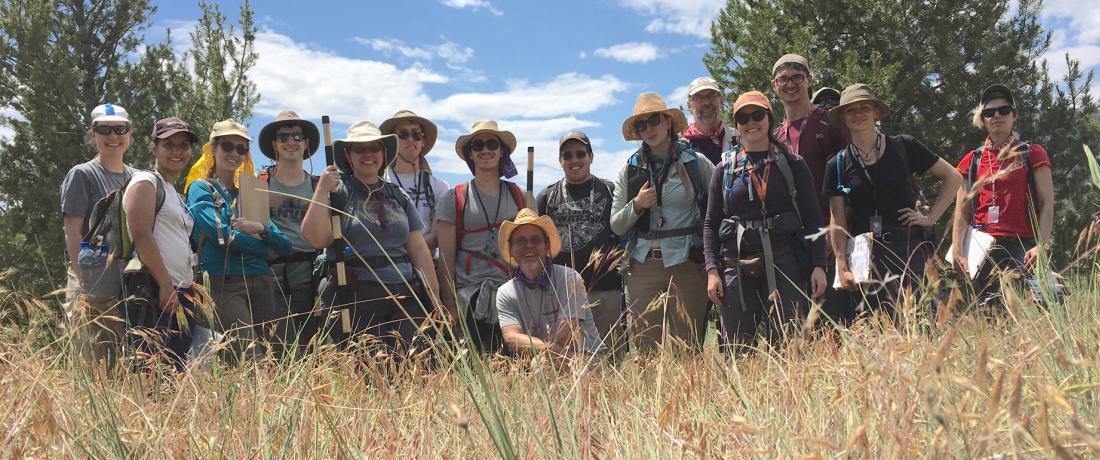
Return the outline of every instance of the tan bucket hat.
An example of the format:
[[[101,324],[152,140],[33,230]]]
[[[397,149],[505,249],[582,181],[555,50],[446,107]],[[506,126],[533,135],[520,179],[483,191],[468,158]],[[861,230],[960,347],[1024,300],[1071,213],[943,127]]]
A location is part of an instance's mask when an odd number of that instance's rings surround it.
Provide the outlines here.
[[[390,118],[381,123],[379,127],[382,134],[396,134],[394,130],[397,124],[404,121],[410,121],[418,123],[423,131],[424,137],[424,145],[421,154],[421,158],[432,150],[437,139],[438,128],[434,123],[427,119],[419,116],[409,110],[400,110]]]
[[[308,158],[317,151],[320,144],[320,137],[318,128],[315,124],[307,120],[300,118],[296,112],[287,110],[280,112],[274,121],[264,126],[259,135],[259,148],[264,155],[273,160],[277,160],[275,151],[272,145],[279,127],[298,126],[302,129],[304,134],[309,140],[308,148],[302,159]]]
[[[502,258],[506,260],[513,266],[517,265],[511,256],[509,250],[510,244],[509,242],[511,234],[515,229],[523,225],[534,225],[543,230],[549,241],[550,250],[549,257],[552,261],[560,252],[561,248],[561,240],[557,229],[550,217],[546,215],[539,216],[536,212],[528,208],[524,208],[519,211],[514,219],[510,221],[506,220],[500,224],[499,229],[500,237],[498,241]]]
[[[482,120],[474,123],[469,133],[461,136],[456,140],[455,147],[456,152],[461,160],[466,161],[463,151],[466,144],[476,135],[485,132],[490,132],[496,135],[503,143],[509,147],[510,152],[514,153],[517,145],[517,141],[515,135],[508,131],[499,130],[497,122],[493,120]]]
[[[209,141],[213,141],[215,138],[232,135],[237,135],[251,142],[253,139],[248,135],[247,128],[232,118],[227,118],[227,119],[214,123],[209,136]]]
[[[398,137],[392,134],[385,135],[370,121],[363,120],[355,123],[348,130],[346,138],[334,141],[334,160],[338,167],[345,172],[351,172],[350,164],[347,160],[347,148],[350,143],[365,143],[377,141],[381,141],[385,148],[383,164],[383,169],[392,162],[397,153],[398,145]],[[379,171],[380,176],[383,171]]]
[[[633,114],[624,121],[622,127],[623,136],[625,140],[630,141],[641,140],[641,137],[636,133],[633,125],[635,120],[642,117],[646,117],[654,113],[663,113],[672,118],[673,130],[678,133],[682,132],[688,125],[686,117],[682,111],[678,108],[669,108],[661,96],[652,92],[646,92],[639,95],[635,104]]]
[[[839,105],[831,109],[828,114],[830,124],[837,126],[843,126],[843,111],[849,106],[858,102],[868,101],[874,103],[880,111],[880,119],[884,118],[889,112],[889,108],[884,103],[877,99],[869,86],[862,83],[856,83],[845,88],[841,94]]]

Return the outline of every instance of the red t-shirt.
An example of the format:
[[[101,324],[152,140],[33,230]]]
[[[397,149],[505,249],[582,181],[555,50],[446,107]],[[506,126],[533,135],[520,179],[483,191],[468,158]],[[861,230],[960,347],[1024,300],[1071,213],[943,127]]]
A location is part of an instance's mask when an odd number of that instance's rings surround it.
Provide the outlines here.
[[[791,152],[802,157],[809,168],[814,181],[814,190],[820,192],[823,186],[825,167],[828,160],[849,144],[847,137],[840,127],[830,125],[827,116],[828,110],[821,106],[814,106],[810,113],[805,117],[790,122],[784,121],[776,130],[775,134],[778,140],[786,145]],[[819,195],[818,200],[822,215],[826,217],[827,224],[829,214],[827,196]]]
[[[989,177],[1004,169],[1010,171],[996,180],[984,183],[979,190],[974,222],[982,227],[984,231],[994,236],[1012,236],[1024,238],[1034,238],[1034,233],[1029,216],[1028,203],[1029,182],[1026,168],[1022,165],[1020,156],[1002,160],[998,159],[999,149],[987,149],[982,152],[977,172],[978,180]],[[1030,144],[1030,159],[1032,170],[1051,165],[1047,152],[1038,144]],[[973,150],[965,155],[956,168],[965,180],[969,180],[970,164],[977,151]],[[989,209],[994,205],[999,206],[999,221],[995,223],[989,222]]]

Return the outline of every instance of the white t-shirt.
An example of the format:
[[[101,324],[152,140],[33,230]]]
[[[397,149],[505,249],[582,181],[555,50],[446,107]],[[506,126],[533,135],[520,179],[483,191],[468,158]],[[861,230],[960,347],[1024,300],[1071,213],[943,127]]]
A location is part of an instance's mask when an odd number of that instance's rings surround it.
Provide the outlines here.
[[[431,219],[431,205],[437,205],[450,188],[448,184],[434,175],[426,174],[421,177],[429,177],[428,184],[417,182],[417,174],[397,174],[387,167],[384,179],[388,182],[396,184],[408,195],[424,225],[423,233],[431,233],[434,228],[434,223]],[[433,196],[428,195],[429,185]]]
[[[194,224],[181,196],[171,184],[162,182],[165,193],[163,205],[155,218],[153,236],[166,269],[174,285],[178,287],[186,287],[192,284],[193,276],[192,257],[190,238]],[[148,182],[155,187],[159,177],[148,171],[137,171],[126,188],[126,194],[138,183],[142,181]],[[128,220],[126,228],[130,229]]]

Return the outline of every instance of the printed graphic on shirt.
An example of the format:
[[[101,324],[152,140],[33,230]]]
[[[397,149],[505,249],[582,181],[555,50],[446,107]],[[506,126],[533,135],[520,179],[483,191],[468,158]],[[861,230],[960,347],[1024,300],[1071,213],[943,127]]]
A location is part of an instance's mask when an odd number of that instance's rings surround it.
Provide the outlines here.
[[[270,201],[271,219],[301,222],[308,208],[309,201],[272,194]]]
[[[591,204],[587,198],[560,204],[554,211],[553,219],[560,232],[563,251],[571,251],[583,249],[589,247],[596,238],[600,236],[606,224],[601,221],[603,210],[609,206],[608,201],[611,197],[596,193],[595,205]]]

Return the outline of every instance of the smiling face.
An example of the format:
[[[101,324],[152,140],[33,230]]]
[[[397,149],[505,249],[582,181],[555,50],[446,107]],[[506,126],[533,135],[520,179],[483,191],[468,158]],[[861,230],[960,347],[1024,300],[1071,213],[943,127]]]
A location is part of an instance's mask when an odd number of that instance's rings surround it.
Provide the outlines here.
[[[844,108],[843,115],[844,122],[850,131],[855,132],[862,132],[876,129],[875,124],[882,115],[877,105],[869,101],[861,101],[852,104]]]
[[[1010,113],[1006,114],[1001,114],[999,110],[993,110],[991,118],[982,114],[982,121],[985,128],[991,137],[1002,138],[1011,134],[1012,128],[1018,118],[1018,114],[1013,107]],[[994,98],[986,102],[982,107],[983,111],[990,111],[990,109],[994,109],[1009,110],[1002,107],[1010,107],[1008,100],[1001,98]]]
[[[796,65],[785,65],[776,70],[773,76],[772,87],[778,97],[786,104],[796,104],[801,103],[804,98],[807,103],[809,100],[809,88],[812,84],[812,80],[808,72],[800,66]]]
[[[385,152],[385,145],[380,141],[374,141],[370,142],[355,142],[349,143],[346,149],[347,155],[347,159],[355,176],[372,180],[380,175],[381,170],[384,166]]]
[[[542,229],[535,225],[528,224],[520,226],[513,230],[509,238],[509,254],[516,262],[518,266],[526,272],[534,272],[541,269],[544,260],[549,256],[549,244],[546,236]]]
[[[249,150],[249,141],[241,136],[233,135],[227,135],[214,139],[212,147],[215,158],[215,173],[220,176],[229,175],[238,169],[244,161]]]
[[[114,129],[123,127],[130,128],[129,123],[122,121],[105,121],[96,123],[92,127],[92,134],[94,143],[99,154],[107,156],[117,156],[121,157],[127,149],[131,140],[132,131],[128,131],[124,134],[117,134]],[[95,130],[98,129],[105,132],[104,126],[112,128],[107,134],[101,134]]]
[[[590,175],[590,169],[593,159],[592,155],[588,151],[588,147],[578,140],[568,140],[561,146],[559,154],[559,160],[568,183],[580,183],[586,181]]]
[[[688,107],[696,123],[708,126],[716,125],[720,121],[721,109],[724,103],[722,95],[717,91],[710,89],[705,89],[690,96],[688,100]]]
[[[749,105],[738,111],[735,115],[735,123],[745,145],[766,145],[769,141],[768,136],[768,132],[770,125],[769,115],[767,110],[761,107],[753,105]]]
[[[300,126],[285,126],[279,127],[273,140],[274,148],[277,155],[276,157],[278,161],[288,160],[293,161],[301,161],[304,157],[309,144],[309,139],[305,137],[303,130]],[[299,140],[295,140],[296,136]]]
[[[398,135],[400,144],[398,152],[399,159],[411,164],[415,164],[418,162],[425,144],[424,132],[420,124],[414,121],[403,121],[395,124],[393,134]]]
[[[499,171],[499,166],[502,153],[503,144],[499,138],[494,134],[485,132],[476,135],[466,144],[469,149],[468,160],[473,162],[475,170],[480,171]]]
[[[187,133],[180,132],[163,139],[157,139],[154,143],[151,150],[155,160],[157,169],[163,173],[170,175],[178,175],[183,172],[189,163],[192,156],[192,145],[190,137]]]

